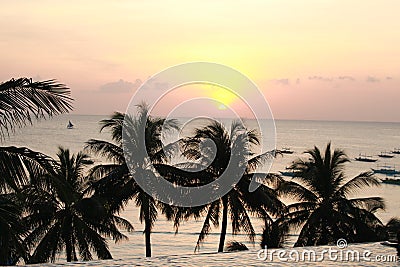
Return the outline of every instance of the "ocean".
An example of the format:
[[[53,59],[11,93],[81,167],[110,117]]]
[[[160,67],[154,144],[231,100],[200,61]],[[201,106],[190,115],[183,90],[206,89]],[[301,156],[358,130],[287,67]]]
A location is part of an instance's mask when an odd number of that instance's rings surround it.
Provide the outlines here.
[[[306,156],[302,153],[315,145],[323,149],[330,140],[334,148],[343,148],[348,156],[353,159],[361,153],[377,157],[378,153],[400,147],[400,123],[368,122],[299,121],[281,120],[276,120],[276,148],[289,147],[295,152],[289,155],[278,156],[274,161],[271,170],[273,172],[283,171],[294,159]],[[62,146],[76,152],[82,149],[86,141],[92,138],[110,140],[109,134],[99,132],[99,121],[108,116],[76,115],[63,115],[47,120],[43,120],[21,129],[17,129],[15,133],[2,142],[3,146],[11,145],[28,147],[34,150],[40,151],[51,156],[55,156],[58,146]],[[151,237],[152,241],[152,251],[154,256],[183,255],[189,256],[193,253],[202,222],[191,220],[181,225],[179,233],[175,234],[172,223],[159,214],[158,218]],[[144,226],[140,224],[138,210],[131,202],[120,215],[130,221],[135,226],[135,232],[124,233],[130,238],[115,245],[111,239],[109,245],[113,257],[117,259],[124,259],[144,256],[144,237],[143,232]],[[386,210],[378,213],[378,217],[385,223],[392,217],[400,217],[400,186],[396,185],[383,184],[378,188],[371,188],[357,193],[357,196],[382,196],[386,202]],[[375,163],[358,162],[353,160],[347,164],[346,173],[348,177],[352,177],[363,171],[373,168],[380,164],[392,165],[400,168],[400,154],[395,157],[379,161]],[[218,229],[213,229],[199,253],[205,253],[216,252],[218,245]],[[258,250],[260,237],[257,238],[254,246],[248,243],[244,235],[232,236],[228,234],[226,241],[235,240],[246,243],[251,250]],[[260,220],[253,219],[257,233],[261,234],[262,224]],[[69,119],[76,127],[70,130],[65,129]],[[293,243],[296,237],[294,234],[290,239],[289,243]],[[228,224],[228,233],[230,232]]]

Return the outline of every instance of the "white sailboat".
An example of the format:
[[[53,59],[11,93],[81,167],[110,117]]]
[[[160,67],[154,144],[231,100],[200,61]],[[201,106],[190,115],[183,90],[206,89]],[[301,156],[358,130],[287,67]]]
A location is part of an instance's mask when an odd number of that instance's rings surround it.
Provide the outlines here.
[[[67,129],[73,129],[74,127],[74,126],[71,122],[70,120],[67,126]]]

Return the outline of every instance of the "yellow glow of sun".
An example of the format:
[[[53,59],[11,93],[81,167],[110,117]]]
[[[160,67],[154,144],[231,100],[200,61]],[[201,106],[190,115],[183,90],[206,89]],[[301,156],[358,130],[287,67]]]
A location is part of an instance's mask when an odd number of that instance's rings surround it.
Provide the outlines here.
[[[226,109],[226,106],[228,106],[234,102],[238,97],[233,93],[229,90],[221,87],[214,87],[213,89],[212,87],[211,98],[214,99],[216,101],[220,102],[219,108],[222,109]]]

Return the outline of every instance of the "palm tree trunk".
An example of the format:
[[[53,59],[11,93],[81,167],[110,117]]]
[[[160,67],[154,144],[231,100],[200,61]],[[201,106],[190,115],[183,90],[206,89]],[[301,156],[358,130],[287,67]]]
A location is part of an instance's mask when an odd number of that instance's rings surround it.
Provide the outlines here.
[[[72,260],[72,246],[70,242],[68,242],[70,241],[66,242],[66,250],[67,262],[71,262]]]
[[[223,252],[225,240],[227,227],[228,213],[228,205],[227,200],[224,196],[222,199],[223,205],[223,214],[222,221],[220,238],[218,252]]]
[[[77,255],[76,254],[75,245],[73,245],[73,252],[72,250],[73,256],[73,261],[78,261]]]
[[[145,236],[146,252],[146,257],[151,257],[151,241],[150,236],[151,232],[150,231],[150,227],[147,225],[150,223],[145,222]]]
[[[145,214],[145,239],[146,253],[146,257],[151,257],[151,238],[150,240],[151,230],[150,214],[150,210],[149,207],[150,203],[147,203],[147,208]],[[146,199],[147,202],[150,202],[148,201],[150,200]]]

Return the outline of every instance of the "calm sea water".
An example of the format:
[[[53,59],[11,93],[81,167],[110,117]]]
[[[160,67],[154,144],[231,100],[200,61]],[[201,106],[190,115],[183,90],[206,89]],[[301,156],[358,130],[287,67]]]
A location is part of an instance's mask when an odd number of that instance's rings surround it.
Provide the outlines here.
[[[303,151],[316,145],[322,149],[330,140],[334,148],[344,148],[349,157],[353,158],[362,153],[376,156],[383,151],[390,151],[394,148],[400,147],[400,123],[352,122],[296,121],[282,121],[276,120],[277,148],[290,147],[296,153],[279,157],[274,161],[271,171],[276,172],[283,170],[295,159],[302,156]],[[110,139],[107,133],[100,134],[98,122],[106,116],[63,115],[47,121],[42,121],[34,125],[21,129],[4,141],[2,145],[26,146],[32,149],[54,156],[58,146],[70,148],[75,153],[84,147],[84,142],[91,138]],[[191,256],[197,240],[197,236],[202,226],[202,221],[191,221],[182,224],[179,232],[176,236],[172,225],[159,213],[159,218],[155,226],[152,236],[152,247],[154,256],[178,255],[186,255],[187,259],[176,256],[167,257],[172,261],[176,261],[176,265],[197,265],[192,261],[205,260],[204,265],[234,265],[226,259],[224,264],[206,260],[206,256]],[[125,211],[120,215],[131,221],[135,228],[135,232],[126,233],[130,240],[115,244],[110,241],[110,246],[114,259],[127,259],[144,255],[144,244],[143,227],[138,220],[138,210],[132,203],[126,207]],[[396,216],[400,217],[400,186],[382,184],[381,188],[373,188],[358,192],[357,196],[381,196],[385,198],[387,207],[385,211],[378,214],[382,221],[386,222],[392,217]],[[346,173],[351,177],[371,168],[376,167],[377,163],[367,163],[353,161],[347,165]],[[205,253],[216,252],[218,244],[218,228],[210,234],[199,253]],[[256,251],[260,246],[256,243],[254,247],[250,244],[246,244],[254,251],[241,253],[240,257],[256,260]],[[400,155],[392,159],[380,160],[379,164],[394,165],[400,167]],[[233,237],[228,235],[226,240],[238,240],[246,243],[245,236],[239,235]],[[258,233],[261,233],[262,226],[260,221],[253,219]],[[67,130],[66,126],[69,119],[76,125],[75,129]],[[212,257],[218,259],[234,258],[231,253],[224,256]],[[153,266],[159,265],[155,259]],[[296,239],[292,236],[290,244]],[[373,246],[382,250],[380,245]],[[257,265],[264,265],[259,261]],[[122,261],[117,265],[122,265]]]

